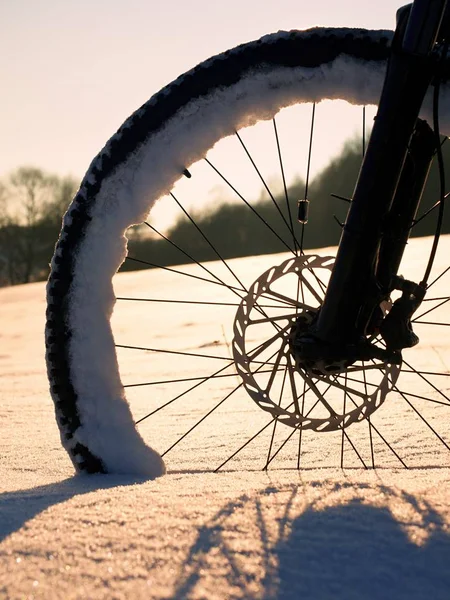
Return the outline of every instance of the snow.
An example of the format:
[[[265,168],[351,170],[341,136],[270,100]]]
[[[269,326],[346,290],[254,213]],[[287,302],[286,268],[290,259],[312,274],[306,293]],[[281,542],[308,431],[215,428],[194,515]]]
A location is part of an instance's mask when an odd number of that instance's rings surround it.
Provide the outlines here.
[[[297,472],[295,446],[286,449],[266,472],[261,470],[267,454],[267,440],[258,439],[217,474],[206,472],[268,420],[250,399],[224,409],[215,425],[199,429],[195,437],[166,456],[168,475],[154,480],[129,475],[73,476],[73,468],[60,442],[45,374],[43,333],[45,308],[44,283],[0,289],[1,324],[0,377],[1,458],[0,533],[0,598],[126,599],[130,598],[357,599],[448,599],[450,584],[450,494],[449,451],[430,440],[422,423],[402,401],[387,399],[373,419],[414,468],[405,470],[378,439],[376,450],[377,470],[362,470],[347,445],[345,470],[335,467],[340,443],[330,434],[312,434],[305,449],[305,468]],[[144,303],[129,303],[140,328],[150,331],[160,347],[197,348],[220,334],[203,306],[196,306],[182,312],[170,330],[164,322],[166,308],[148,312]],[[159,422],[148,433],[160,452],[192,422],[192,413],[203,408],[187,401],[173,413],[161,411]],[[421,326],[422,345],[413,351],[421,364],[449,368],[450,348],[447,335],[436,335],[432,326]],[[177,278],[172,274],[137,272],[118,275],[115,288],[123,294],[142,295],[143,282],[174,295]],[[268,263],[281,264],[282,256],[235,259],[234,266],[254,280]],[[424,239],[410,241],[411,263],[403,272],[408,276],[423,274],[419,263],[431,241]],[[188,362],[155,358],[151,367],[163,378],[178,375]],[[141,374],[144,359],[124,350],[118,356],[127,377]],[[437,425],[448,441],[449,413],[438,411]],[[114,323],[116,333],[123,335],[127,315],[117,313]],[[356,444],[363,444],[362,426],[354,425],[348,430]],[[443,260],[450,255],[449,238],[443,240]],[[449,321],[450,312],[445,304],[442,319]],[[143,410],[138,397],[135,411]]]

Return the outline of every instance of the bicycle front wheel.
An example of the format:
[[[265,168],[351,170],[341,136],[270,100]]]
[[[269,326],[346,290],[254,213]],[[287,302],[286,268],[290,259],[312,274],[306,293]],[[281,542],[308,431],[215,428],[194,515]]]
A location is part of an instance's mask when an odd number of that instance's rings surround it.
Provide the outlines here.
[[[63,443],[77,470],[89,472],[125,472],[156,477],[165,471],[158,438],[164,425],[150,431],[150,447],[134,424],[168,406],[171,411],[180,397],[183,408],[187,393],[196,395],[192,410],[196,423],[202,422],[234,392],[221,385],[221,396],[203,406],[201,399],[212,394],[208,387],[212,380],[226,382],[233,378],[228,367],[235,365],[240,378],[236,386],[245,388],[261,410],[270,412],[270,423],[285,422],[295,430],[330,430],[330,420],[322,405],[308,411],[298,404],[301,396],[307,405],[306,388],[321,396],[326,385],[340,390],[341,382],[306,380],[293,373],[288,351],[290,327],[301,311],[305,318],[321,304],[330,261],[304,258],[302,233],[295,230],[288,200],[282,208],[272,196],[284,233],[250,205],[249,212],[267,228],[275,245],[268,244],[265,252],[288,252],[274,262],[259,259],[253,282],[242,282],[237,267],[225,259],[237,255],[212,241],[185,210],[186,219],[199,231],[207,260],[214,261],[195,273],[191,270],[200,266],[193,247],[180,250],[194,266],[163,267],[169,277],[179,273],[202,286],[211,285],[231,295],[233,300],[217,294],[209,304],[232,307],[233,351],[223,358],[225,366],[187,377],[180,362],[186,358],[208,361],[221,358],[208,350],[201,335],[192,340],[197,349],[185,350],[176,338],[171,349],[160,348],[162,358],[152,359],[163,375],[152,382],[162,396],[148,410],[140,398],[132,412],[124,392],[147,384],[121,381],[120,353],[133,350],[154,356],[157,344],[124,342],[112,333],[111,323],[117,295],[111,280],[127,256],[127,228],[145,221],[156,200],[169,193],[180,178],[189,179],[199,162],[205,162],[243,203],[245,199],[230,179],[206,156],[220,139],[235,136],[267,191],[267,186],[239,131],[260,121],[270,122],[278,148],[276,158],[284,175],[275,116],[285,107],[328,99],[340,99],[358,105],[376,105],[381,90],[392,32],[320,28],[304,32],[281,32],[241,46],[205,61],[163,89],[129,117],[92,163],[64,220],[49,279],[46,336],[48,373]],[[373,399],[343,410],[336,428],[342,433],[347,423],[362,421],[378,407],[399,376],[382,367],[364,371],[364,386],[375,371]],[[188,309],[181,302],[206,305],[193,287],[184,287],[173,300],[167,299],[160,317],[173,332],[179,325],[177,318],[166,317],[166,305],[176,303],[176,316]],[[252,319],[265,331],[245,333],[252,310],[260,316]],[[293,291],[289,293],[282,278],[297,273]],[[146,266],[156,266],[151,257],[133,259]],[[275,350],[264,339],[276,339],[282,349]],[[170,377],[163,376],[176,357],[177,364]],[[176,432],[176,440],[184,439],[194,426],[189,426],[184,433]],[[165,286],[152,271],[150,277],[161,290]],[[216,345],[226,350],[226,332]],[[169,383],[181,387],[167,397]],[[283,402],[284,389],[289,389],[291,401]],[[268,386],[277,392],[265,399]],[[145,393],[153,404],[156,394]],[[118,332],[127,329],[118,321]],[[173,423],[181,416],[175,410]]]

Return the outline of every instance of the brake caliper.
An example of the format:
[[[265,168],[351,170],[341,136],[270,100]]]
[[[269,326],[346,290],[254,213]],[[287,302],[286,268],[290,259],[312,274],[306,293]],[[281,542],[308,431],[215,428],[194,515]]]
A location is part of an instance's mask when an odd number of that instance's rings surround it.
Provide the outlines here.
[[[420,305],[425,295],[426,291],[425,285],[406,280],[402,277],[396,277],[395,289],[399,289],[402,293],[401,297],[394,302],[389,312],[381,324],[380,328],[380,332],[386,344],[388,350],[398,350],[415,346],[419,341],[418,336],[414,333],[411,322],[411,317]]]

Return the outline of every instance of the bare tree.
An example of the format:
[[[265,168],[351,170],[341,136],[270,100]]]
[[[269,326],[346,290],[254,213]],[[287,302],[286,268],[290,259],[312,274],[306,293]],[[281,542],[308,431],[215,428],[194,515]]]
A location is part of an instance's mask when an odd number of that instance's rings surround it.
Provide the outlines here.
[[[61,178],[53,177],[51,180],[51,196],[48,202],[46,202],[43,208],[43,218],[54,226],[60,229],[61,225],[62,217],[67,210],[69,205],[74,197],[79,185],[76,179],[71,176],[66,176]]]
[[[61,219],[77,188],[77,182],[71,177],[62,178],[46,173],[39,168],[27,166],[17,169],[0,184],[0,285],[23,283],[45,278],[48,273],[48,266],[61,225]]]
[[[38,224],[43,216],[44,208],[51,194],[51,189],[57,183],[55,178],[44,173],[40,168],[25,166],[19,168],[9,176],[10,200],[10,212],[13,216],[15,223],[21,227],[20,243],[17,239],[20,250],[22,271],[21,281],[25,283],[31,281],[39,248]]]
[[[13,279],[11,255],[11,247],[9,237],[9,232],[11,223],[11,219],[8,212],[7,203],[7,189],[4,183],[0,181],[0,285],[4,285],[11,282]]]

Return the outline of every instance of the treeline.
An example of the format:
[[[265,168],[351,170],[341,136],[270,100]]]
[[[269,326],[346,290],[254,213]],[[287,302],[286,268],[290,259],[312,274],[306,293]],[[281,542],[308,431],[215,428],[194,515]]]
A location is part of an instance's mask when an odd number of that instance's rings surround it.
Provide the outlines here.
[[[351,197],[361,164],[362,156],[360,141],[349,140],[340,154],[332,160],[324,170],[318,174],[310,184],[307,195],[309,200],[309,221],[303,228],[297,219],[297,201],[305,197],[305,181],[298,180],[285,192],[279,193],[271,198],[265,191],[257,201],[251,203],[251,209],[242,201],[224,203],[211,210],[190,213],[195,224],[183,215],[166,234],[168,241],[156,236],[148,236],[148,229],[139,228],[129,242],[129,259],[122,265],[121,270],[134,270],[156,264],[164,266],[191,262],[192,258],[198,261],[217,260],[217,252],[222,258],[226,258],[282,252],[302,242],[304,250],[338,244],[341,232],[341,225],[345,220],[349,204],[343,199]],[[439,181],[437,165],[433,163],[417,219],[435,204],[439,197]],[[412,236],[433,235],[435,230],[437,209],[417,224],[412,230]],[[446,210],[443,233],[450,233],[450,207]],[[444,162],[450,167],[450,144],[443,145]],[[297,242],[293,240],[292,228]]]
[[[0,285],[11,285],[46,279],[49,271],[49,265],[57,238],[61,228],[61,219],[79,184],[71,177],[59,177],[34,167],[20,167],[0,182]]]
[[[303,227],[297,222],[297,201],[305,197],[305,182],[300,180],[293,183],[286,192],[276,193],[271,199],[265,190],[248,206],[241,201],[214,204],[214,209],[191,213],[191,220],[184,215],[165,233],[166,240],[144,225],[129,230],[129,259],[122,265],[121,270],[133,270],[157,265],[166,266],[196,261],[217,260],[217,253],[226,258],[281,252],[293,247],[302,240],[304,249],[334,245],[338,242],[349,204],[341,198],[351,198],[361,163],[361,148],[359,142],[349,141],[338,156],[310,182],[308,191],[309,207],[309,222]],[[17,284],[46,279],[49,271],[49,265],[61,226],[61,219],[78,187],[77,181],[71,177],[59,177],[33,167],[21,167],[0,182],[0,286]],[[419,213],[419,217],[434,205],[439,197],[439,179],[436,165],[434,163]],[[433,235],[438,211],[434,210],[411,230],[413,236]],[[443,232],[450,233],[450,208],[446,211]],[[450,165],[450,143],[443,146],[445,164]]]

